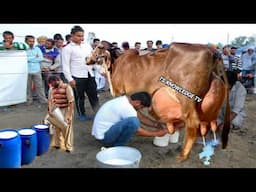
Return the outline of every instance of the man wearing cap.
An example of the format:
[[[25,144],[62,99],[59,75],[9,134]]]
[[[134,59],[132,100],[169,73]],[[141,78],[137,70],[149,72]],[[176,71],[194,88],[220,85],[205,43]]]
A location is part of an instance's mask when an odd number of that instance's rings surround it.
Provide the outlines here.
[[[225,69],[226,70],[232,71],[233,70],[232,65],[233,61],[234,63],[234,58],[230,53],[230,48],[228,46],[224,46],[223,49],[221,57],[222,55],[222,57]]]
[[[233,70],[241,70],[241,60],[239,56],[237,54],[236,56],[237,47],[231,47],[230,52],[230,56],[233,57],[232,62],[232,66]]]
[[[249,47],[246,53],[242,55],[241,59],[242,65],[242,82],[246,88],[250,88],[254,87],[254,83],[253,79],[255,72],[256,56],[254,52],[254,48],[253,47]]]

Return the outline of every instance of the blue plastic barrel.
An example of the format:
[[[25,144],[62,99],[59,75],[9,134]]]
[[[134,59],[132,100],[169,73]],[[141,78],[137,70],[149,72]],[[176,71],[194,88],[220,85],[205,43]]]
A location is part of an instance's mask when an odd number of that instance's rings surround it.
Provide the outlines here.
[[[28,164],[32,162],[35,158],[37,154],[37,134],[35,130],[30,128],[22,128],[18,130],[18,132],[21,138],[21,147],[22,145],[21,153],[22,155],[21,162],[22,166],[24,164]]]
[[[32,128],[36,130],[37,136],[37,155],[39,156],[43,154],[49,150],[50,144],[50,140],[49,125],[45,124],[35,124],[37,125],[33,125]]]
[[[21,166],[21,140],[20,136],[16,130],[9,129],[5,129],[0,131],[0,168],[20,168]]]

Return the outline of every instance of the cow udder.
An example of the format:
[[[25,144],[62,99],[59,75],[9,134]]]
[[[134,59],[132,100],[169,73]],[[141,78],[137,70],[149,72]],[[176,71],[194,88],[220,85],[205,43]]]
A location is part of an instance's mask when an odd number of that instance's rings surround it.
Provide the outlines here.
[[[175,132],[175,124],[180,124],[182,121],[183,123],[181,107],[179,102],[175,95],[176,94],[170,90],[172,89],[165,87],[163,87],[159,89],[153,94],[152,99],[151,114],[153,113],[157,118],[160,121],[166,123],[168,129],[171,134]]]

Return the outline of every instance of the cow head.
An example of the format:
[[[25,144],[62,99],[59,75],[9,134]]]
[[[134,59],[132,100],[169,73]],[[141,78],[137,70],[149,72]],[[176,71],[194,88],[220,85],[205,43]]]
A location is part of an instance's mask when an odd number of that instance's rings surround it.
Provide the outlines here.
[[[88,57],[86,57],[86,63],[89,64],[94,64],[96,63],[102,65],[104,62],[105,61],[106,63],[108,55],[107,51],[103,45],[104,44],[99,44],[92,52],[92,54]]]
[[[107,51],[103,45],[104,44],[99,44],[95,49],[93,54],[94,54],[96,62],[96,63],[101,65],[105,62],[107,61]]]
[[[91,55],[91,56],[86,58],[86,63],[89,64],[96,64],[100,65],[100,67],[99,71],[102,75],[106,77],[109,84],[111,95],[115,95],[113,93],[111,80],[110,76],[110,72],[109,72],[111,65],[111,59],[110,52],[108,51],[106,46],[102,43],[100,43],[93,51]]]

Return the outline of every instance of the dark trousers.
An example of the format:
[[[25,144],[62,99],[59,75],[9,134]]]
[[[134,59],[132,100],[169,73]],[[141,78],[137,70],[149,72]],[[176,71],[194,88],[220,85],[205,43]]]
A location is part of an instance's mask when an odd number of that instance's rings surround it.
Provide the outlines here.
[[[78,115],[85,115],[85,108],[84,104],[85,100],[85,93],[87,94],[90,104],[93,110],[96,111],[96,108],[97,110],[99,104],[99,100],[97,94],[97,87],[95,79],[95,77],[91,77],[89,74],[88,78],[81,78],[73,77],[76,82],[76,87],[74,90],[75,102]]]
[[[41,73],[42,75],[43,86],[44,88],[46,97],[48,98],[49,85],[48,84],[48,77],[52,74],[49,72],[43,72]]]

